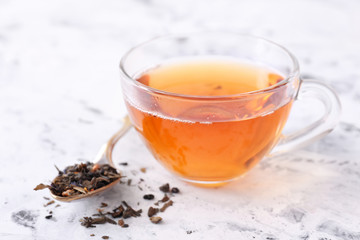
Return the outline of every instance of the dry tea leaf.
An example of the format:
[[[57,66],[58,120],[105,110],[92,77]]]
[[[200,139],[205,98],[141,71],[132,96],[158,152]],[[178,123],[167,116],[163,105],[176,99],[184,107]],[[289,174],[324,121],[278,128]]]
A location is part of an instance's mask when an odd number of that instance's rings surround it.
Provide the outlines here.
[[[158,224],[161,220],[162,222],[162,218],[157,216],[153,217],[150,217],[150,221],[155,224]]]
[[[119,220],[118,221],[118,226],[119,224],[122,228],[124,224],[124,221],[121,219]]]
[[[65,197],[82,194],[86,194],[90,191],[93,191],[102,187],[120,178],[121,176],[116,169],[107,164],[100,165],[88,162],[66,167],[64,171],[58,170],[58,175],[53,181],[50,185],[40,184],[33,189],[38,190],[49,188],[51,192],[55,195]]]
[[[126,228],[130,226],[129,225],[124,223],[124,222],[121,218],[118,222],[118,223],[122,228]]]
[[[45,204],[44,203],[44,207],[46,207],[50,205],[56,203],[54,202],[56,201],[52,200],[50,201]]]
[[[114,218],[122,217],[123,216],[124,208],[121,204],[120,206],[112,210],[114,211],[113,212],[109,214]]]
[[[107,216],[101,216],[96,218],[88,217],[84,217],[84,218],[80,220],[82,226],[87,227],[85,228],[95,227],[97,227],[93,225],[99,224],[103,224],[107,223],[116,224],[116,222],[115,221],[111,219],[106,217]]]
[[[169,192],[170,188],[169,184],[167,183],[159,187],[160,190],[165,193],[168,192]]]
[[[164,197],[160,200],[155,203],[154,204],[154,205],[159,206],[159,203],[163,202],[163,203],[168,201],[170,198],[166,195],[168,194],[164,194]]]
[[[159,212],[159,208],[157,208],[149,207],[148,212],[148,217],[152,217],[153,216]]]
[[[179,193],[180,191],[178,188],[174,187],[171,189],[172,194],[173,193]]]
[[[166,202],[170,199],[165,193],[164,197],[159,201],[164,202]]]
[[[152,194],[146,194],[142,197],[146,200],[153,200],[154,199],[154,195]]]
[[[141,216],[142,209],[141,211],[141,209],[137,211],[136,212],[133,208],[129,207],[124,211],[123,216],[124,219],[131,217],[137,217]]]
[[[147,169],[143,167],[144,168],[140,168],[140,170],[142,173],[146,173],[146,171]]]
[[[33,190],[38,191],[38,190],[42,190],[47,188],[51,189],[51,186],[50,185],[46,185],[41,183],[42,184],[38,184]]]
[[[122,201],[123,205],[127,208],[126,209],[121,205],[113,210],[113,212],[108,212],[111,216],[115,218],[118,217],[122,217],[126,219],[127,218],[132,217],[136,217],[141,216],[142,210],[143,209],[137,210],[135,210],[124,201]]]
[[[103,202],[102,201],[101,206],[103,208],[108,206],[108,204],[104,202]]]
[[[75,191],[72,189],[67,189],[67,190],[62,192],[61,195],[61,196],[66,197],[71,196],[75,194]]]
[[[173,201],[171,199],[169,202],[165,203],[161,209],[160,208],[160,212],[164,212],[168,207],[173,205]]]
[[[108,222],[108,223],[116,225],[117,224],[116,221],[113,220],[109,218],[105,217],[106,222]]]
[[[97,227],[93,225],[94,223],[93,224],[93,219],[90,217],[85,217],[82,219],[80,219],[81,225],[87,228],[93,227]]]
[[[84,194],[88,193],[87,192],[85,189],[77,186],[71,186],[73,189]]]
[[[93,225],[98,224],[106,224],[104,223],[119,224],[122,228],[126,228],[130,225],[124,223],[123,219],[121,219],[117,222],[110,218],[105,215],[110,215],[114,218],[121,217],[126,218],[133,217],[137,217],[141,216],[142,210],[143,209],[135,210],[124,201],[121,202],[124,204],[112,210],[114,211],[112,212],[103,213],[103,209],[97,209],[98,213],[94,214],[93,215],[93,216],[97,216],[97,218],[88,217],[84,217],[84,218],[80,220],[82,226],[86,227],[87,228],[92,227],[96,227]],[[122,206],[125,205],[126,209]]]

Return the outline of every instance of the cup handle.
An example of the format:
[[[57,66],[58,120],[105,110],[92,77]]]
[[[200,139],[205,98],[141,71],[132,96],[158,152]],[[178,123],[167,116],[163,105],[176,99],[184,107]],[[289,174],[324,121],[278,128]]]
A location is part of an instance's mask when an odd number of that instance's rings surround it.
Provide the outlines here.
[[[339,120],[340,115],[341,111],[341,104],[339,99],[337,95],[333,89],[327,85],[322,82],[315,80],[309,79],[301,80],[300,87],[296,100],[311,99],[315,99],[319,101],[323,104],[324,108],[324,115],[318,120],[301,129],[294,132],[288,135],[281,136],[277,144],[270,153],[269,155],[272,156],[276,155],[303,147],[319,139],[327,134],[332,131]]]

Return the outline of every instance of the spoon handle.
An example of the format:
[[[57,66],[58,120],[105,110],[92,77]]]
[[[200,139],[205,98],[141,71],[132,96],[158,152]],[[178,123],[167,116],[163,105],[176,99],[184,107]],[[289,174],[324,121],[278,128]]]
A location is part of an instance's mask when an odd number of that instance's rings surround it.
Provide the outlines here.
[[[105,164],[107,163],[113,167],[115,167],[115,166],[112,160],[112,153],[115,146],[118,141],[131,127],[132,126],[130,121],[129,116],[125,116],[122,120],[123,121],[123,125],[121,129],[112,136],[100,149],[97,155],[94,160],[94,163],[96,163],[96,165]]]

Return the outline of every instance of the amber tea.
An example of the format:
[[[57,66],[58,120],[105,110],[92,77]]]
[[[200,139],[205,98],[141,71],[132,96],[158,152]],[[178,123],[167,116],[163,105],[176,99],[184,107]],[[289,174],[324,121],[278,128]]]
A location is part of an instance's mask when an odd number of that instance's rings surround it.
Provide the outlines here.
[[[147,146],[157,159],[167,168],[181,177],[198,182],[221,182],[238,177],[246,172],[268,153],[278,140],[289,113],[292,100],[281,103],[284,98],[285,91],[268,92],[251,99],[242,99],[242,95],[263,89],[267,89],[283,80],[283,76],[271,68],[253,63],[218,59],[209,59],[205,60],[192,60],[173,62],[148,70],[138,77],[137,81],[151,88],[166,92],[174,93],[180,98],[184,95],[199,98],[203,100],[194,102],[190,100],[178,102],[173,101],[165,94],[161,96],[147,96],[144,101],[148,107],[134,106],[130,101],[126,100],[129,114],[135,127],[142,135]],[[217,100],[222,101],[223,95],[230,99],[220,106],[216,104]]]
[[[164,167],[187,181],[208,186],[213,186],[234,180],[249,170],[267,154],[276,155],[300,148],[324,136],[334,128],[339,119],[341,105],[335,92],[325,84],[313,79],[300,79],[299,63],[294,55],[281,45],[260,37],[224,31],[205,31],[193,33],[158,37],[134,47],[123,56],[120,62],[122,92],[131,122],[140,134],[153,155]],[[289,114],[293,101],[302,99],[322,102],[324,109],[322,117],[314,122],[307,122],[287,135],[281,133]]]

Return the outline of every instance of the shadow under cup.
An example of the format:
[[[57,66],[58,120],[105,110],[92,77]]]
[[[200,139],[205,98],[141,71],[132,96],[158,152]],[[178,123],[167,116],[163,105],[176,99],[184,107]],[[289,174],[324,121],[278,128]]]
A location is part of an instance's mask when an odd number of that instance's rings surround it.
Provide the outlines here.
[[[190,182],[210,185],[228,182],[242,175],[250,169],[272,150],[281,137],[281,133],[289,114],[293,102],[298,92],[300,83],[298,65],[296,59],[284,48],[267,40],[251,36],[230,33],[208,32],[182,36],[169,36],[154,39],[132,49],[123,57],[120,65],[123,95],[132,124],[141,135],[146,145],[153,155],[164,167],[183,179]],[[283,76],[282,80],[269,86],[259,90],[243,93],[221,96],[202,96],[173,93],[153,88],[136,80],[144,73],[170,62],[189,59],[204,59],[225,57],[266,66],[274,70]]]

